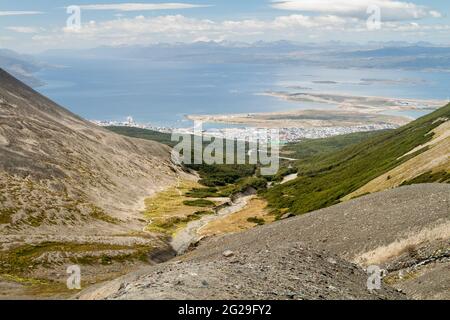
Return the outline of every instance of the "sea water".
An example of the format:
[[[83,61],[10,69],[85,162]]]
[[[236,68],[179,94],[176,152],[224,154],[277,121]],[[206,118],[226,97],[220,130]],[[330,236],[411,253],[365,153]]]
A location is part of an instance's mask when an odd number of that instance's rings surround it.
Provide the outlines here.
[[[123,121],[128,116],[132,116],[138,123],[149,123],[155,126],[187,127],[191,123],[184,118],[189,114],[212,114],[268,112],[301,109],[330,109],[338,106],[308,102],[292,102],[261,94],[270,91],[328,93],[422,99],[432,99],[447,100],[450,73],[380,69],[336,69],[321,67],[267,63],[183,63],[160,61],[121,59],[76,58],[52,58],[48,63],[57,66],[46,68],[36,75],[47,84],[37,90],[82,117],[93,120],[108,120]],[[406,112],[393,112],[389,114],[401,114],[416,118],[428,111],[408,111]]]

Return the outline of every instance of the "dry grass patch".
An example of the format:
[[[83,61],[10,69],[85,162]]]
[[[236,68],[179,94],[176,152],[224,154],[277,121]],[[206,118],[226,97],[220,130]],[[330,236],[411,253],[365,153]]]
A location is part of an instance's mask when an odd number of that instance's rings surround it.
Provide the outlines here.
[[[200,215],[197,213],[205,211],[205,207],[201,205],[197,206],[193,205],[195,203],[192,197],[187,197],[186,194],[194,188],[199,188],[200,186],[197,182],[191,181],[181,181],[178,185],[156,194],[153,197],[146,199],[145,203],[146,207],[144,214],[150,223],[145,230],[147,231],[171,235],[191,221],[196,220]]]
[[[267,203],[265,200],[258,198],[254,198],[249,201],[247,206],[242,210],[222,218],[209,223],[200,229],[198,233],[202,236],[211,236],[229,233],[233,233],[249,229],[261,224],[273,222],[275,220],[275,216],[269,214],[266,209]]]
[[[423,243],[432,242],[438,240],[443,240],[450,239],[450,222],[446,222],[430,229],[426,228],[417,233],[413,234],[398,240],[386,246],[381,246],[369,252],[362,253],[354,258],[353,262],[360,265],[366,266],[374,264],[377,265],[382,264],[404,253],[414,253],[419,246]]]

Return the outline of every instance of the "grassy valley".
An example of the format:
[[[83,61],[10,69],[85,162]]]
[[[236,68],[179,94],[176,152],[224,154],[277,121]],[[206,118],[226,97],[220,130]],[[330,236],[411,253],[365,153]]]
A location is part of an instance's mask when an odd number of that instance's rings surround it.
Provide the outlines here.
[[[301,214],[337,204],[370,181],[395,168],[429,149],[429,147],[419,148],[433,139],[433,131],[450,118],[450,104],[436,111],[396,130],[391,130],[343,135],[323,139],[309,140],[288,144],[281,151],[281,157],[299,160],[295,161],[282,160],[281,168],[275,176],[267,177],[259,176],[257,166],[235,165],[189,165],[190,169],[196,170],[200,176],[200,183],[204,187],[196,187],[187,192],[186,196],[194,198],[204,198],[218,196],[228,196],[251,187],[259,191],[260,196],[266,199],[270,210],[278,218],[287,213]],[[130,136],[153,140],[171,145],[169,134],[162,134],[149,130],[130,128],[109,128],[114,131]],[[408,180],[402,181],[401,185],[431,182],[449,182],[449,172],[444,169],[436,172],[430,171]],[[283,177],[295,173],[299,176],[288,183],[279,184]],[[273,182],[273,187],[267,189],[267,182]]]
[[[83,268],[83,287],[115,278],[150,263],[158,263],[202,245],[204,237],[234,233],[237,238],[235,252],[242,249],[241,237],[250,235],[249,242],[257,245],[248,252],[270,247],[276,252],[291,251],[290,243],[270,240],[270,230],[274,228],[273,236],[299,236],[295,230],[285,234],[283,224],[313,215],[313,221],[319,221],[320,213],[304,214],[354,198],[360,198],[329,209],[347,209],[355,213],[366,212],[373,198],[382,203],[383,194],[361,197],[366,194],[402,186],[386,195],[394,202],[407,195],[402,207],[390,211],[390,221],[379,220],[387,225],[376,229],[385,231],[401,210],[406,217],[414,207],[417,218],[407,231],[413,230],[397,253],[403,254],[405,248],[411,244],[426,251],[413,262],[419,265],[438,250],[433,259],[445,257],[445,242],[448,237],[448,224],[442,217],[447,207],[447,185],[407,186],[413,184],[450,181],[449,140],[450,104],[399,129],[337,136],[330,138],[304,141],[286,145],[281,152],[281,169],[274,176],[262,176],[258,165],[243,164],[229,165],[192,164],[179,166],[172,162],[170,150],[175,144],[170,135],[149,130],[125,127],[100,128],[62,108],[0,70],[2,80],[0,105],[0,149],[3,153],[0,163],[0,246],[0,284],[4,296],[65,297],[68,293],[64,285],[67,264],[80,264]],[[431,235],[413,229],[419,221],[424,226],[428,225],[430,216],[427,211],[434,203],[438,196],[436,221],[444,221]],[[405,230],[405,221],[397,221],[391,237],[384,244],[390,248],[398,243],[398,235]],[[356,240],[370,235],[366,221],[354,218]],[[322,213],[322,219],[327,226],[333,227],[341,223],[338,231],[343,232],[348,223],[345,218],[331,224]],[[319,231],[326,229],[320,226],[312,234],[312,242],[331,239],[327,233],[317,237]],[[422,196],[422,207],[413,204],[419,190],[427,188],[430,196]],[[217,270],[221,270],[224,248],[216,253]],[[372,251],[377,254],[386,250],[378,245],[376,233]],[[284,253],[272,262],[278,269],[286,257]],[[319,267],[329,268],[330,264],[321,258],[316,261]],[[272,222],[294,215],[303,215],[277,224]],[[254,263],[266,264],[264,252]],[[360,280],[355,282],[355,286],[364,290]],[[274,247],[274,243],[288,246],[281,248]],[[343,236],[331,230],[339,239]],[[246,233],[257,225],[257,230]],[[234,247],[234,240],[227,244]],[[289,274],[276,271],[277,275]]]
[[[232,165],[226,164],[220,165],[194,164],[186,165],[186,168],[197,171],[200,177],[200,186],[192,188],[186,195],[193,198],[222,197],[226,197],[232,194],[245,191],[249,186],[260,191],[264,191],[269,181],[280,182],[284,176],[297,170],[296,166],[292,166],[292,161],[282,160],[280,171],[274,176],[260,176],[257,165]],[[281,151],[281,156],[284,157],[308,161],[314,157],[324,157],[343,148],[356,144],[368,138],[379,134],[379,132],[367,132],[365,133],[357,133],[321,139],[305,140],[298,143],[287,144]],[[177,143],[171,140],[171,135],[167,133],[162,133],[152,130],[129,127],[107,127],[109,130],[126,136],[150,140],[162,143],[172,147]]]

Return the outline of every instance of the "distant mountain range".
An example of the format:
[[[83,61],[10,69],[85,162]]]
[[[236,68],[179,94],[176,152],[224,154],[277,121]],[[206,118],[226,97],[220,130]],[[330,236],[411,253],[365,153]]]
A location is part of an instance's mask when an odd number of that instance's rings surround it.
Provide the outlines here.
[[[321,43],[296,43],[287,41],[246,43],[232,42],[214,42],[179,43],[170,44],[164,43],[145,46],[100,47],[86,50],[52,50],[45,52],[38,56],[43,58],[55,56],[75,56],[81,58],[89,58],[100,57],[104,58],[139,59],[157,61],[170,61],[200,63],[222,63],[226,62],[247,63],[261,63],[294,64],[332,67],[337,68],[377,68],[430,69],[450,70],[450,47],[434,45],[422,42],[415,44],[396,42],[383,43],[373,42],[363,45],[352,43],[333,42]]]
[[[430,43],[422,42],[413,44],[402,42],[370,42],[364,45],[353,43],[334,42],[318,43],[297,43],[286,41],[245,43],[239,42],[212,42],[178,43],[162,43],[145,46],[100,47],[80,50],[50,50],[34,55],[23,55],[7,49],[0,49],[0,67],[6,70],[25,83],[33,87],[38,87],[45,84],[42,80],[37,78],[35,73],[43,69],[55,67],[50,64],[41,61],[50,61],[54,58],[73,57],[80,59],[100,58],[105,59],[137,59],[157,61],[203,63],[264,63],[293,64],[311,66],[324,66],[338,68],[384,68],[391,69],[396,68],[417,70],[432,69],[443,71],[450,70],[450,47],[434,45]]]

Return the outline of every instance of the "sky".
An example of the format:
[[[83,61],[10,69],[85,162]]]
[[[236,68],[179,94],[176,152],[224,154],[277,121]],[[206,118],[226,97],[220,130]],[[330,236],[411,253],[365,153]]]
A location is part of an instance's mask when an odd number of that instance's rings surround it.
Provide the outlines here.
[[[0,0],[0,47],[11,49],[24,53],[36,53],[51,49],[83,49],[105,45],[116,46],[182,42],[211,41],[249,42],[286,40],[301,42],[324,42],[334,40],[346,42],[393,41],[426,41],[438,44],[450,45],[450,0],[286,0],[282,1],[262,0],[208,0],[140,1],[128,2],[113,0],[30,0],[11,1]],[[71,6],[75,6],[71,14],[66,12]],[[76,14],[80,10],[80,20]]]

